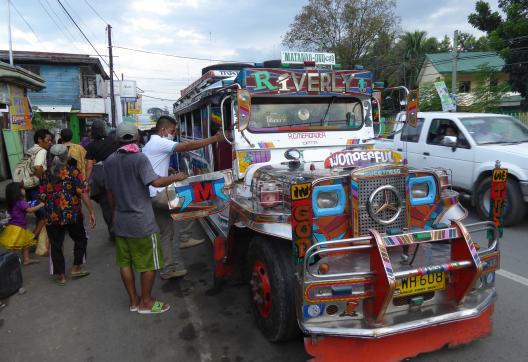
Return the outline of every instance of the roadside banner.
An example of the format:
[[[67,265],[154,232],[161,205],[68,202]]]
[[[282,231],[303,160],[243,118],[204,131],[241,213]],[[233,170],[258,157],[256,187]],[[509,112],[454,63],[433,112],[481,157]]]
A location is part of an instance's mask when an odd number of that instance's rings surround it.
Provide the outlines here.
[[[507,182],[508,170],[501,168],[499,160],[497,161],[494,170],[493,168],[490,197],[490,218],[498,228],[499,232],[499,237],[502,237],[503,233],[503,217],[505,204],[507,196]],[[493,233],[488,230],[488,239],[493,240]]]
[[[417,124],[418,102],[419,95],[419,91],[417,89],[409,92],[407,102],[407,108],[406,115],[407,123],[414,128],[416,128]]]
[[[445,112],[452,111],[456,111],[456,103],[453,102],[453,100],[450,95],[447,87],[444,81],[439,81],[441,82],[435,82],[434,84],[441,101],[442,106],[442,110]]]

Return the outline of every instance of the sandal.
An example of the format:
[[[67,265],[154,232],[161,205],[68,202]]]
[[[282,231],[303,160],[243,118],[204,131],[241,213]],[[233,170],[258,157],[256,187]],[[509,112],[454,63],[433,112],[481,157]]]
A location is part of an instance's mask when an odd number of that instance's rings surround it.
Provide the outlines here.
[[[80,278],[84,277],[89,275],[90,273],[89,271],[81,270],[82,271],[75,272],[71,272],[71,278],[77,279]]]
[[[152,309],[140,309],[138,308],[137,312],[140,314],[160,314],[165,312],[169,310],[171,306],[167,304],[156,300],[153,304],[151,308]]]
[[[64,279],[65,280],[59,279],[55,279],[55,283],[59,285],[60,286],[65,286],[66,284],[66,280]]]
[[[132,312],[138,312],[140,302],[140,298],[138,297],[137,301],[137,305],[133,305],[129,306],[129,311]]]

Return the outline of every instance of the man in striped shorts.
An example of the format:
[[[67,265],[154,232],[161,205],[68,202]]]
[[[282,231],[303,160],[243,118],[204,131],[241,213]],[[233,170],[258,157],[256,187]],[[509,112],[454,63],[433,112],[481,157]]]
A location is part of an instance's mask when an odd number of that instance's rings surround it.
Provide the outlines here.
[[[157,270],[163,268],[163,258],[159,240],[159,230],[156,223],[150,199],[149,186],[163,187],[186,178],[186,174],[178,174],[160,178],[154,171],[148,159],[141,151],[137,144],[138,138],[138,129],[132,124],[121,123],[117,128],[116,135],[121,147],[104,161],[105,183],[109,201],[114,211],[113,231],[116,242],[116,255],[117,263],[120,268],[121,277],[130,299],[130,311],[142,314],[156,314],[165,312],[171,307],[167,304],[154,299],[151,294]],[[137,294],[135,284],[134,269],[141,274],[141,298]]]

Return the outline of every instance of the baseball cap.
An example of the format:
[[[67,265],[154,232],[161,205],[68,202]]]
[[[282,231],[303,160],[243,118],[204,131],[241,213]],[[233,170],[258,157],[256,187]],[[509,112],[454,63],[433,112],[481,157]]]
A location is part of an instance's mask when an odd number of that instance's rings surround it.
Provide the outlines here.
[[[138,138],[138,128],[134,125],[129,123],[125,123],[123,122],[118,125],[116,129],[116,136],[120,142],[127,142],[136,141]]]

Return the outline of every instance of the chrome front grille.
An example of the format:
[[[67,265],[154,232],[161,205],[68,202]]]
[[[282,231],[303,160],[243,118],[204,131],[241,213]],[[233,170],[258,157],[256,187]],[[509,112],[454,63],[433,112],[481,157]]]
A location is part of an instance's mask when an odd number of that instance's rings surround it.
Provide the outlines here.
[[[375,229],[380,232],[385,232],[389,228],[400,228],[402,229],[407,227],[406,188],[406,174],[386,177],[368,178],[359,178],[355,180],[358,184],[359,198],[359,210],[360,236],[367,235],[369,229]],[[386,185],[391,185],[395,187],[401,199],[402,209],[401,213],[395,221],[388,225],[383,225],[372,218],[368,211],[368,200],[372,193],[380,187]],[[389,210],[384,210],[377,215],[383,219],[389,219],[394,213]]]

